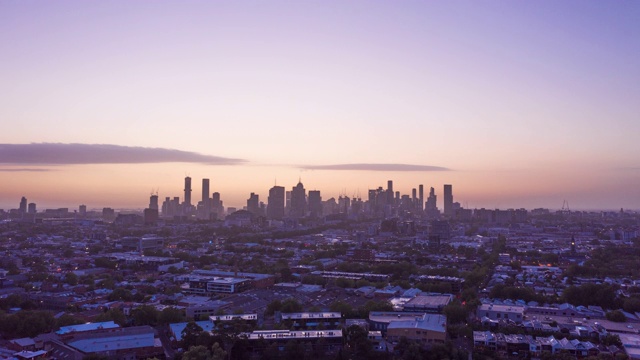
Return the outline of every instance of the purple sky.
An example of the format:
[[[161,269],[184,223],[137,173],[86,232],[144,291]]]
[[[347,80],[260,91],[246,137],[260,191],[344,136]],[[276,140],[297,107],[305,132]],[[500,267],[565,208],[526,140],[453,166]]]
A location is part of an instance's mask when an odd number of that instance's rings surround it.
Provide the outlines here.
[[[210,177],[228,206],[242,206],[251,191],[259,193],[266,202],[267,190],[275,180],[289,188],[302,176],[307,188],[323,189],[323,197],[361,193],[394,179],[403,193],[420,184],[440,190],[443,183],[453,183],[457,200],[472,207],[560,207],[566,199],[576,208],[640,208],[640,3],[636,1],[428,1],[207,2],[203,1],[4,1],[0,2],[0,184],[0,208],[16,207],[21,195],[43,206],[145,206],[150,188],[161,188],[160,197],[180,195],[182,178],[188,173],[195,179]],[[73,147],[49,149],[42,162],[21,160],[1,146],[24,144],[23,150],[38,158],[38,145],[29,144],[77,144]],[[130,165],[140,154],[125,153],[121,161],[102,151],[109,146],[158,149],[148,163]],[[390,167],[387,174],[374,170],[393,164],[445,168],[451,171],[403,171],[409,167]],[[247,160],[217,167],[197,157]],[[78,156],[99,159],[77,161]]]

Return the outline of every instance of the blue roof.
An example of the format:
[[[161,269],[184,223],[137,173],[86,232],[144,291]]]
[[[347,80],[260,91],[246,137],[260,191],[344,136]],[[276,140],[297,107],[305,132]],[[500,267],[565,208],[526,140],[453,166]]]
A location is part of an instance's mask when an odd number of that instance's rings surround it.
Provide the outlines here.
[[[112,321],[106,321],[108,322],[87,323],[83,324],[73,325],[62,327],[56,333],[60,335],[66,334],[74,332],[81,332],[97,330],[102,329],[106,329],[119,328],[120,326]]]
[[[171,330],[177,341],[181,341],[182,337],[182,332],[185,328],[188,322],[183,322],[179,323],[169,324]],[[204,320],[202,321],[196,321],[196,324],[201,327],[203,331],[210,332],[214,329],[214,323],[210,320]]]
[[[69,345],[86,353],[100,352],[147,347],[152,347],[155,345],[153,332],[141,334],[131,334],[120,336],[107,336],[100,338],[95,338],[85,339],[69,342]]]

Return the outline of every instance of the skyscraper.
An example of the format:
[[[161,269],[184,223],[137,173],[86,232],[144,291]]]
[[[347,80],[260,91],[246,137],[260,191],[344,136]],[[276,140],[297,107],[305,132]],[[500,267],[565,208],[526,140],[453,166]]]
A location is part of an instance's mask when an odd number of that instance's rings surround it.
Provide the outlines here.
[[[394,203],[394,199],[393,182],[392,180],[388,180],[388,184],[386,192],[387,195],[387,199],[386,204],[389,205],[393,205]]]
[[[411,200],[412,204],[412,208],[415,210],[417,207],[417,203],[418,199],[417,196],[417,192],[416,188],[413,188],[412,191],[412,196]]]
[[[318,218],[322,217],[323,213],[322,204],[322,200],[321,195],[319,190],[311,190],[308,195],[309,199],[308,198],[310,217],[313,218]]]
[[[27,201],[26,197],[23,196],[21,199],[20,203],[19,208],[20,213],[24,214],[27,213]]]
[[[209,203],[209,190],[210,180],[205,178],[203,178],[202,181],[202,201],[205,206]]]
[[[210,192],[209,194],[210,189],[209,187],[210,183],[209,179],[202,178],[202,201],[203,211],[204,213],[202,217],[206,219],[209,219],[209,215],[211,212],[211,200],[209,196]]]
[[[223,203],[221,200],[221,194],[218,192],[213,192],[212,197],[211,204],[212,212],[216,213],[218,218],[221,218],[224,214],[224,208]]]
[[[255,215],[259,215],[260,213],[260,208],[259,195],[251,192],[250,197],[247,201],[247,210]]]
[[[435,217],[436,216],[438,212],[437,207],[437,196],[435,195],[435,191],[433,187],[431,187],[430,190],[425,206],[425,208],[427,215],[431,217]]]
[[[267,218],[275,220],[283,220],[285,213],[285,188],[281,186],[273,186],[269,191],[267,210]]]
[[[305,217],[306,213],[307,204],[306,199],[306,191],[302,183],[300,181],[296,186],[292,188],[291,195],[291,206],[289,214],[292,218],[301,218]]]
[[[452,216],[453,214],[453,202],[452,185],[448,184],[444,184],[444,205],[443,209],[445,217],[446,216]]]
[[[185,176],[184,195],[184,203],[185,207],[190,207],[191,205],[191,178],[187,176],[186,178]]]
[[[423,211],[424,209],[424,186],[421,184],[420,183],[418,192],[419,194],[419,198],[418,200],[419,204],[418,209],[419,211]]]
[[[153,193],[150,197],[149,209],[156,210],[156,211],[159,210],[158,199],[158,195],[154,194]]]

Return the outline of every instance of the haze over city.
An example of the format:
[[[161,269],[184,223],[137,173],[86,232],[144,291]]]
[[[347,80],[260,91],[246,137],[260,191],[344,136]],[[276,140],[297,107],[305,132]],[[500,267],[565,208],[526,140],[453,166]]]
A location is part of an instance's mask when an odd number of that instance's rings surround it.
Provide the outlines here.
[[[0,208],[15,208],[23,195],[40,207],[76,206],[144,208],[152,191],[162,197],[182,196],[184,176],[191,176],[197,193],[201,178],[211,178],[211,191],[220,192],[226,205],[241,207],[253,191],[265,199],[274,182],[289,190],[301,179],[307,189],[322,190],[323,198],[360,195],[394,180],[395,188],[405,195],[421,183],[442,195],[442,184],[453,184],[456,201],[469,208],[560,208],[566,199],[574,209],[638,209],[640,201],[640,120],[640,35],[638,2],[557,1],[521,2],[183,2],[30,2],[0,1],[0,125]]]

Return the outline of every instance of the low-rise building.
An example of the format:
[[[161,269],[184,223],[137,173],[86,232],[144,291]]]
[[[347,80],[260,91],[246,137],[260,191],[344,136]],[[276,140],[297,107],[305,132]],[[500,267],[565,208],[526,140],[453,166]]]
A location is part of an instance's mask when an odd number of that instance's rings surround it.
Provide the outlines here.
[[[443,309],[450,303],[452,299],[452,295],[419,295],[410,300],[403,305],[403,310],[407,312],[437,313],[442,313]]]
[[[526,308],[522,306],[511,305],[483,304],[479,306],[476,312],[477,317],[481,319],[483,318],[487,318],[491,320],[510,320],[520,324],[523,320],[523,316]]]
[[[386,335],[388,340],[393,341],[398,341],[401,337],[405,337],[410,340],[418,341],[424,344],[437,343],[444,343],[446,339],[447,334],[446,330],[447,326],[445,316],[437,314],[422,314],[424,315],[414,317],[414,319],[408,320],[391,321],[388,325]]]

